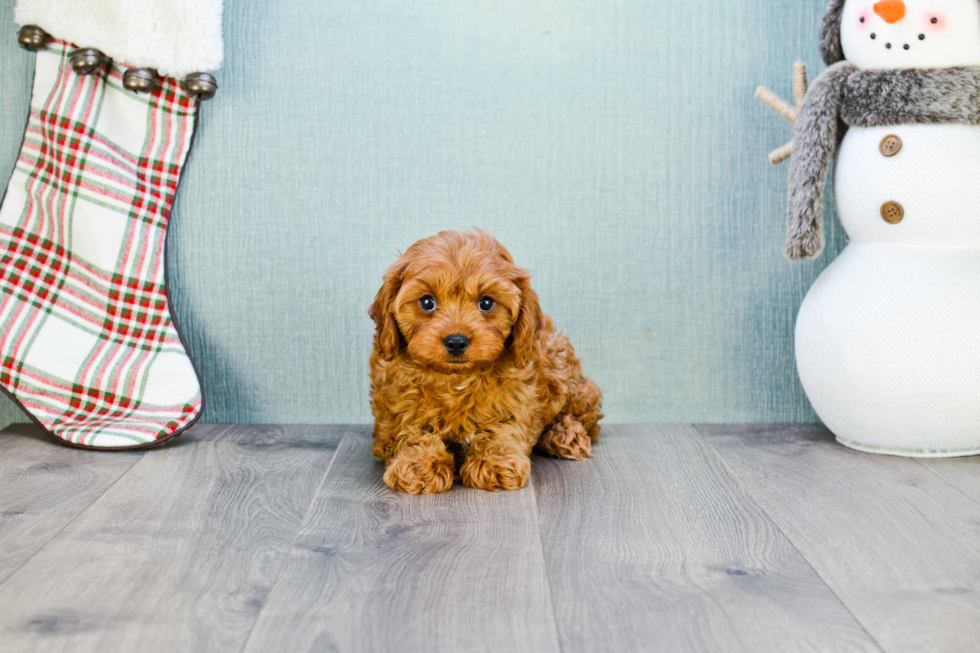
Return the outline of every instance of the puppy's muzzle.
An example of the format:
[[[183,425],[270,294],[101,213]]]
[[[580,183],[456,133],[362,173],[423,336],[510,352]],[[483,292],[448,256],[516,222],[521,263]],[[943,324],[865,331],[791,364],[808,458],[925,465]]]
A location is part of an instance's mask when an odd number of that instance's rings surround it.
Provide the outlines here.
[[[463,355],[467,349],[470,343],[469,339],[465,335],[454,334],[445,337],[443,341],[447,352],[452,356],[457,357]]]

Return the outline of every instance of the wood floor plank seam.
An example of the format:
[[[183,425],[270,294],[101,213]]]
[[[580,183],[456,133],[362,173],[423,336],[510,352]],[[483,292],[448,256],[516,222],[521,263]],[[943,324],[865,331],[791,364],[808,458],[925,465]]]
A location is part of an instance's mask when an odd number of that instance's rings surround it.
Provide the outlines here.
[[[544,573],[547,584],[548,592],[548,599],[555,622],[555,635],[560,652],[565,652],[565,647],[562,638],[558,615],[555,604],[553,587],[546,548],[544,545],[544,535],[541,528],[540,509],[534,485],[533,477],[531,477],[526,488],[521,491],[529,491],[534,501],[534,515],[538,534],[538,538],[542,559],[544,563]]]
[[[867,626],[855,613],[852,608],[834,589],[826,579],[813,564],[779,522],[765,507],[764,502],[759,499],[749,488],[701,430],[697,424],[690,424],[703,442],[707,445],[738,484],[755,503],[772,524],[786,539],[801,558],[827,588],[861,628],[878,649],[884,653],[888,653],[876,637],[869,631]]]
[[[344,431],[338,442],[337,446],[315,492],[311,496],[310,501],[303,518],[298,524],[290,546],[283,557],[275,578],[268,588],[267,598],[271,595],[282,574],[282,573],[306,522],[309,518],[316,500],[326,481],[337,459],[337,455],[352,429],[352,424],[344,425]],[[239,651],[244,652],[268,600],[266,600],[257,612]]]
[[[950,481],[945,477],[936,472],[932,467],[926,464],[919,459],[912,459],[920,466],[926,469],[934,476],[963,496],[972,502],[980,506],[980,502],[975,498],[964,491],[958,486]]]
[[[124,477],[128,475],[135,467],[143,461],[145,454],[136,458],[133,463],[125,472],[121,474],[87,505],[66,522],[26,559],[6,576],[0,580],[0,590],[10,578],[14,577],[19,570],[26,565],[36,556],[47,548],[59,535],[82,515],[92,508],[102,497]]]

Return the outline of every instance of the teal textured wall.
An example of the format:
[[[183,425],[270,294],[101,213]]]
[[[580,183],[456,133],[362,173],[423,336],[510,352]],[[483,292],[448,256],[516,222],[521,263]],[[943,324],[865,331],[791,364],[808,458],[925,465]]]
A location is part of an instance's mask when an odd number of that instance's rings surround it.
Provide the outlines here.
[[[203,110],[201,127],[174,213],[167,251],[175,310],[204,380],[209,422],[368,422],[367,361],[374,327],[365,314],[386,267],[413,241],[445,228],[483,227],[495,234],[534,275],[544,308],[567,333],[603,391],[609,422],[814,421],[796,376],[791,339],[796,311],[807,289],[844,243],[840,226],[830,219],[828,252],[817,263],[791,264],[781,256],[787,167],[770,167],[765,154],[790,138],[790,126],[751,97],[760,82],[789,97],[791,62],[800,57],[819,73],[818,28],[824,0],[277,0],[226,0],[226,65],[217,75],[222,90]],[[32,56],[15,45],[11,0],[0,3],[0,24],[9,26],[0,42],[0,172],[6,180],[19,148],[31,84]],[[22,420],[13,404],[3,400],[3,420]]]

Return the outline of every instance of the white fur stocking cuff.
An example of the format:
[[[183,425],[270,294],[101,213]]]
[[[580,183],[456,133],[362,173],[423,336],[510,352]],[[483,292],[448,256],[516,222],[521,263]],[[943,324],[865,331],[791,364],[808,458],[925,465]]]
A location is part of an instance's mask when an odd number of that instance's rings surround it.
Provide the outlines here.
[[[18,0],[14,20],[21,25],[37,25],[56,38],[73,43],[78,46],[96,48],[115,60],[136,67],[155,68],[161,75],[179,78],[193,72],[210,72],[219,68],[223,58],[222,17],[222,0],[61,0]]]

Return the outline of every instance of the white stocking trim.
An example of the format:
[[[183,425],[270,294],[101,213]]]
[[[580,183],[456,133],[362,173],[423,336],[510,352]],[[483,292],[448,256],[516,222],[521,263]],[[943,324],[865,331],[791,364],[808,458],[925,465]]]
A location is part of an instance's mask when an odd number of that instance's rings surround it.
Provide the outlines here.
[[[137,67],[155,68],[162,76],[181,77],[193,72],[210,72],[219,68],[223,58],[222,17],[222,0],[18,0],[14,20],[21,25],[37,25],[56,38],[84,47],[97,48],[118,62]]]

